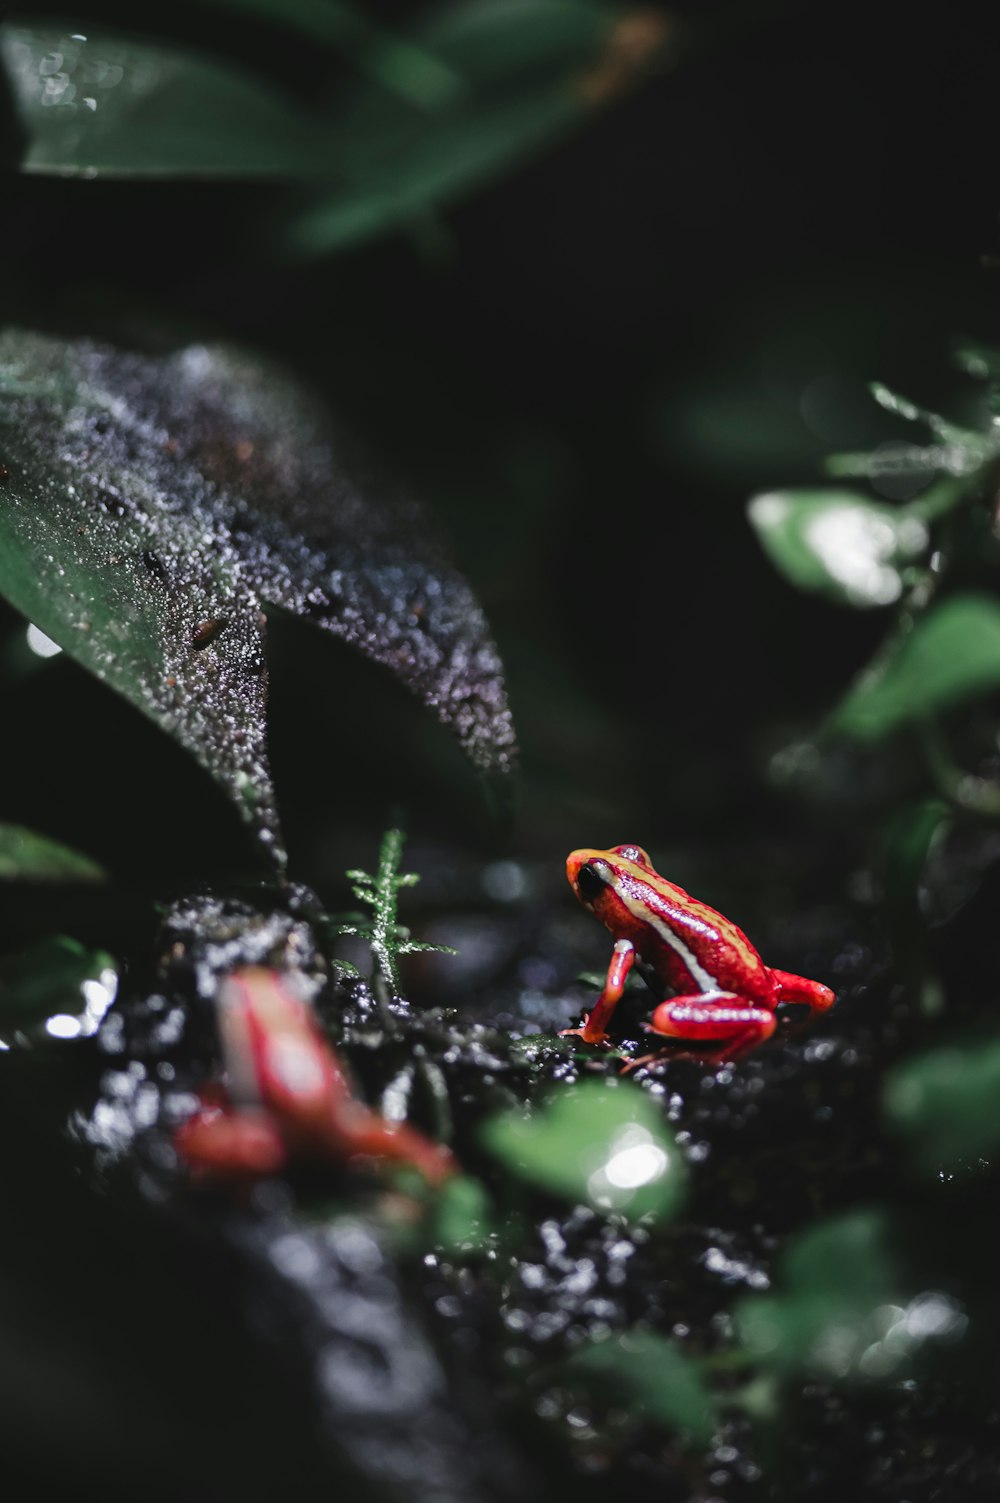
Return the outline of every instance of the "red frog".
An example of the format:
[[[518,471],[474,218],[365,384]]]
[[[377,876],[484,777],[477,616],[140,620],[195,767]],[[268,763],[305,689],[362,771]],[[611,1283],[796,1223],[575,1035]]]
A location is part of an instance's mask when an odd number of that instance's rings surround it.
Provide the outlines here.
[[[224,1105],[206,1105],[176,1131],[174,1142],[180,1156],[193,1169],[220,1174],[266,1175],[279,1171],[289,1157],[326,1156],[342,1160],[362,1155],[407,1164],[419,1170],[429,1182],[438,1184],[456,1169],[452,1154],[411,1127],[386,1121],[354,1097],[342,1065],[325,1039],[311,1007],[294,993],[286,975],[268,968],[247,965],[223,979],[215,1000],[226,1078]]]
[[[780,1003],[803,1003],[818,1013],[832,1006],[835,994],[821,983],[768,967],[739,926],[655,872],[647,852],[635,845],[621,845],[607,850],[579,848],[567,857],[567,877],[578,898],[611,932],[615,943],[602,994],[581,1028],[564,1030],[595,1046],[609,1043],[604,1030],[624,990],[626,979],[634,963],[675,995],[655,1008],[648,1031],[667,1038],[710,1047],[700,1056],[720,1063],[746,1054],[768,1039],[776,1028],[776,1009]]]

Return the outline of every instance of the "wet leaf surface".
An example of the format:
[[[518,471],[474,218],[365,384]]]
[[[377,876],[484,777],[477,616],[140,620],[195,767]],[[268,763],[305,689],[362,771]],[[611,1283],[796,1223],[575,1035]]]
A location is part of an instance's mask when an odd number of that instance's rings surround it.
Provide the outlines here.
[[[230,63],[209,59],[190,50],[86,26],[86,37],[73,28],[6,23],[0,30],[0,56],[10,79],[27,143],[21,169],[34,173],[104,177],[283,177],[317,171],[325,156],[303,110],[277,90]]]
[[[748,516],[773,564],[799,588],[823,593],[842,603],[867,608],[889,605],[900,596],[903,588],[901,570],[927,548],[928,534],[925,524],[917,518],[854,492],[829,488],[774,492],[756,497],[749,505]]]
[[[0,589],[30,620],[179,741],[221,785],[279,864],[283,855],[266,748],[266,681],[262,605],[280,607],[349,642],[395,675],[456,733],[477,771],[503,779],[511,770],[513,735],[499,658],[472,593],[429,538],[426,519],[417,505],[356,458],[319,404],[285,375],[254,359],[221,349],[193,347],[160,359],[11,331],[0,338]],[[363,735],[361,715],[347,711],[344,722]]]
[[[637,1407],[638,1412],[658,1422],[671,1431],[687,1435],[704,1446],[710,1439],[716,1419],[713,1397],[697,1366],[688,1359],[676,1344],[647,1331],[638,1332],[585,1347],[570,1360],[573,1370],[619,1390],[626,1402]]]
[[[654,1104],[637,1088],[622,1081],[589,1081],[559,1092],[547,1104],[535,1106],[529,1113],[508,1113],[488,1123],[483,1132],[484,1143],[516,1175],[565,1197],[572,1203],[618,1212],[630,1218],[666,1218],[678,1211],[686,1189],[686,1168],[672,1135]]]

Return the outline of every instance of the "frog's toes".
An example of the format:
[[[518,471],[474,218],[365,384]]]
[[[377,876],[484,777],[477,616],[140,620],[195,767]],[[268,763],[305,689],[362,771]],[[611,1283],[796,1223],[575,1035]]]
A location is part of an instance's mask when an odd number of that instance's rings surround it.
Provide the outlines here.
[[[612,1042],[609,1036],[604,1033],[592,1034],[588,1032],[588,1024],[578,1027],[561,1030],[558,1036],[563,1037],[578,1036],[585,1042],[591,1045],[603,1048],[612,1048]]]

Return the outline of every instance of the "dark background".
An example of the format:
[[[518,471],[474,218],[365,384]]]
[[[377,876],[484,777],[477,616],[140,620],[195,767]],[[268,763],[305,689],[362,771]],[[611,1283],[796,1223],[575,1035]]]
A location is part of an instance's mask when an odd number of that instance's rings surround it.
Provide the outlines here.
[[[545,857],[582,842],[703,840],[799,816],[764,789],[770,754],[814,725],[882,635],[883,620],[798,595],[764,560],[744,518],[753,491],[813,478],[823,454],[897,437],[901,427],[868,399],[864,382],[877,377],[930,404],[951,402],[960,385],[947,359],[954,335],[997,335],[996,30],[963,4],[920,18],[911,6],[686,7],[696,46],[578,134],[445,210],[431,244],[399,234],[311,264],[291,263],[277,251],[272,229],[289,205],[285,189],[239,186],[4,179],[0,314],[5,320],[152,344],[232,337],[281,356],[328,391],[333,404],[426,499],[487,609],[507,664],[525,764],[513,849]],[[443,734],[375,669],[295,624],[272,623],[272,750],[295,875],[321,881],[367,853],[390,805],[402,803],[415,834],[495,848],[472,781]],[[12,699],[0,812],[77,842],[121,871],[156,881],[216,875],[247,855],[224,802],[176,748],[63,659],[24,678]],[[234,28],[190,5],[161,23],[173,35],[226,51],[311,96],[336,84],[326,67],[264,29]],[[343,706],[361,703],[371,735],[342,734]],[[121,6],[103,4],[87,14],[124,19]]]
[[[866,852],[866,758],[847,765],[854,803],[797,800],[767,781],[772,754],[813,728],[880,640],[886,621],[798,594],[764,559],[744,515],[754,491],[816,479],[823,455],[900,436],[900,427],[866,396],[875,377],[930,405],[960,413],[967,389],[948,362],[955,336],[999,340],[997,28],[968,3],[922,13],[909,4],[804,5],[684,7],[699,46],[578,134],[445,209],[432,239],[397,235],[315,263],[289,263],[274,236],[293,194],[277,187],[32,180],[7,172],[0,198],[0,320],[157,347],[193,339],[234,338],[288,360],[423,497],[484,604],[502,649],[523,750],[520,815],[509,832],[493,827],[463,758],[425,712],[370,664],[302,625],[274,618],[270,626],[272,756],[294,877],[340,900],[345,866],[372,866],[383,822],[401,804],[413,839],[406,860],[426,877],[414,905],[447,867],[476,872],[495,854],[523,855],[547,873],[541,911],[578,920],[585,946],[555,949],[553,922],[536,943],[519,911],[516,956],[544,964],[511,983],[567,994],[582,955],[601,965],[606,941],[575,907],[558,871],[570,846],[640,840],[668,875],[702,874],[704,895],[739,917],[764,915],[767,940],[791,913],[799,926],[789,952],[762,944],[773,963],[802,966],[860,934],[845,877]],[[29,1477],[60,1467],[48,1454],[48,1416],[92,1396],[111,1426],[96,1432],[123,1463],[122,1497],[135,1493],[119,1436],[122,1387],[153,1417],[210,1416],[212,1460],[190,1483],[196,1498],[241,1461],[264,1497],[297,1457],[305,1488],[312,1458],[297,1433],[297,1395],[267,1369],[252,1405],[238,1376],[249,1341],[238,1315],[154,1227],[142,1236],[86,1188],[61,1130],[78,1088],[54,1076],[5,1088],[0,1125],[10,1223],[3,1271],[24,1330],[1,1374]],[[153,961],[154,899],[250,873],[250,844],[223,797],[177,746],[63,656],[45,664],[25,656],[22,621],[1,610],[0,814],[78,846],[109,866],[117,883],[95,893],[4,893],[0,950],[61,930],[116,951],[136,996]],[[329,65],[262,28],[232,27],[193,4],[164,11],[94,0],[85,15],[144,25],[243,60],[313,99],[337,83]],[[139,1429],[136,1449],[171,1454],[161,1487],[190,1465],[187,1433],[176,1447]],[[476,1006],[475,949],[467,943],[472,982],[422,984],[436,998]],[[90,1418],[85,1405],[66,1452],[85,1475]],[[242,1405],[220,1429],[219,1392]],[[853,1191],[851,1155],[832,1196]],[[976,1004],[996,991],[972,969]],[[793,1181],[813,1191],[809,1161]]]

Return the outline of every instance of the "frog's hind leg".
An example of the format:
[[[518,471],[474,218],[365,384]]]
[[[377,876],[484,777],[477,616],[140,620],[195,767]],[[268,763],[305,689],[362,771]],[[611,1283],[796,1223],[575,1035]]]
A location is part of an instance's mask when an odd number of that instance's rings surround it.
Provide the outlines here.
[[[717,992],[677,996],[656,1007],[651,1022],[651,1033],[693,1044],[709,1046],[697,1056],[718,1063],[735,1059],[751,1051],[770,1038],[776,1027],[775,1014],[770,1009],[757,1006],[735,993]]]

